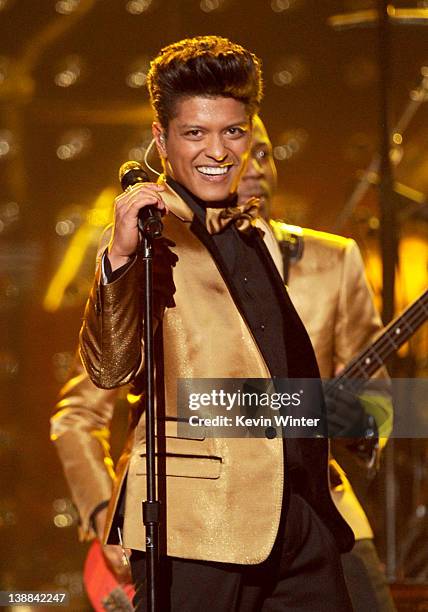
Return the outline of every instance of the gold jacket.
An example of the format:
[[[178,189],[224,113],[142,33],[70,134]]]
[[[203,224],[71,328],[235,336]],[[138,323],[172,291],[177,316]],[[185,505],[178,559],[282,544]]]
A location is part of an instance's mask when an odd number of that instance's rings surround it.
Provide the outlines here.
[[[183,440],[176,437],[176,431],[166,431],[167,458],[169,555],[245,563],[258,563],[268,555],[276,534],[282,497],[283,475],[281,440]],[[166,371],[171,371],[168,404],[174,406],[176,376],[197,377],[268,377],[266,366],[213,261],[189,228],[192,214],[183,201],[171,191],[168,204],[173,213],[167,219],[167,236],[176,241],[180,261],[174,273],[176,307],[167,310],[163,321]],[[322,374],[330,376],[336,363],[345,363],[380,326],[372,307],[357,248],[352,241],[305,230],[305,251],[303,259],[293,267],[290,279],[290,292],[313,340]],[[116,390],[100,390],[94,387],[81,369],[64,389],[52,422],[52,433],[82,519],[81,535],[91,534],[89,515],[100,502],[110,497],[113,474],[108,449],[108,431]],[[129,381],[138,366],[134,363],[127,374],[121,369],[117,380],[111,376],[109,346],[102,356],[97,340],[101,325],[111,324],[109,312],[127,322],[134,334],[137,330],[129,295],[138,280],[138,267],[134,264],[124,277],[108,286],[96,286],[88,307],[85,350],[91,361],[92,375],[97,382],[108,386]],[[116,501],[125,472],[129,469],[126,491],[125,544],[134,548],[144,548],[144,530],[141,520],[141,501],[145,494],[144,427],[136,413],[126,449],[119,463],[114,497]],[[324,462],[317,509],[338,537],[343,549],[349,545],[349,538],[326,494]],[[267,229],[265,240],[280,268],[279,251]],[[186,282],[192,281],[192,302],[186,299]],[[326,462],[325,450],[317,448],[313,456]],[[196,299],[194,291],[199,279],[200,289]],[[349,303],[356,289],[357,301]],[[116,541],[114,530],[109,541]],[[316,300],[306,298],[316,295]]]
[[[360,252],[354,240],[340,236],[304,228],[294,228],[281,222],[271,221],[273,233],[267,233],[265,240],[279,270],[282,265],[282,257],[277,241],[296,230],[303,239],[303,253],[301,258],[290,266],[288,286],[291,299],[310,336],[316,355],[322,379],[333,377],[339,368],[344,366],[377,336],[382,327],[382,322],[375,308],[372,294],[367,281]],[[333,458],[331,462],[340,476],[341,484],[332,489],[332,497],[341,514],[352,528],[355,539],[372,538],[373,533],[368,520],[345,474]],[[392,430],[393,410],[388,388],[386,370],[381,370],[377,376],[382,381],[375,392],[366,391],[363,399],[367,410],[373,414],[378,424],[381,448],[385,443]]]
[[[159,462],[159,470],[165,477],[160,494],[166,514],[163,521],[167,526],[166,552],[171,556],[243,564],[256,564],[266,559],[272,548],[278,529],[284,490],[283,444],[282,439],[194,439],[178,437],[175,423],[168,420],[161,440],[165,446],[164,460]],[[165,236],[174,242],[178,261],[174,270],[175,306],[164,311],[157,302],[156,321],[162,321],[165,401],[158,411],[164,407],[167,418],[176,418],[177,378],[270,378],[267,366],[213,259],[191,227],[193,213],[179,196],[168,187],[162,195],[171,213],[165,219]],[[100,272],[87,305],[81,336],[81,355],[88,373],[96,385],[109,389],[130,382],[141,367],[141,332],[142,322],[137,288],[141,285],[141,268],[138,256],[120,278],[108,284],[99,283]],[[123,527],[123,540],[126,547],[144,550],[145,540],[141,516],[141,503],[146,491],[145,464],[145,425],[141,413],[137,412],[132,419],[126,448],[118,464],[110,511],[108,542],[118,542],[116,531],[119,521],[118,503],[123,491],[125,508]],[[327,478],[328,446],[325,439],[302,440],[307,478],[308,500],[334,535],[341,550],[348,550],[353,544],[352,532],[337,511],[331,498]],[[294,312],[289,301],[290,314]]]
[[[333,374],[337,366],[345,363],[377,333],[381,324],[373,306],[358,248],[353,240],[302,228],[304,240],[303,258],[291,266],[289,281],[289,292],[312,340],[322,376],[327,377]],[[96,507],[111,497],[114,475],[109,449],[109,432],[115,402],[119,393],[119,389],[105,390],[98,388],[92,383],[78,358],[73,371],[73,375],[61,391],[51,422],[51,436],[59,454],[72,495],[80,516],[79,534],[81,539],[88,539],[94,536],[89,518]],[[373,536],[370,525],[348,481],[342,472],[342,484],[331,491],[334,502],[353,530],[356,539]],[[282,270],[282,257],[272,232],[263,224],[266,243],[279,270]],[[274,224],[276,236],[281,240],[281,232],[290,230],[282,224]],[[391,404],[388,412],[384,421],[391,420]],[[317,297],[316,301],[311,298],[315,293]]]

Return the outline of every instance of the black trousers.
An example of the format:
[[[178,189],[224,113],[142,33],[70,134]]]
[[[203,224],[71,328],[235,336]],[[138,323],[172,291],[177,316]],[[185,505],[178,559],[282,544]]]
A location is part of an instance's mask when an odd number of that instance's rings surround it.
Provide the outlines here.
[[[304,499],[296,494],[291,494],[286,521],[282,521],[273,551],[264,563],[253,566],[205,562],[166,557],[161,560],[160,603],[159,612],[272,612],[283,611],[316,612],[353,612],[344,580],[339,553],[331,533]],[[131,557],[132,574],[136,589],[134,604],[136,611],[146,610],[145,566],[144,552],[133,551]]]
[[[352,551],[342,555],[342,563],[345,580],[354,610],[354,612],[396,612],[396,608],[393,601],[385,575],[381,569],[381,565],[372,539],[362,539],[356,541]]]

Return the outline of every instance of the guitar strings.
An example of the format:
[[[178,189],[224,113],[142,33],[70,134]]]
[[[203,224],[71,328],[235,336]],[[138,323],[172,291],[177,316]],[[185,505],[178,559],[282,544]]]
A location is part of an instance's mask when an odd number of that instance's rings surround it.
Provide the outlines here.
[[[346,372],[339,375],[336,378],[325,385],[324,390],[326,394],[330,393],[347,379],[352,377],[359,372],[363,374],[363,376],[366,380],[379,369],[384,362],[384,358],[378,357],[385,350],[386,355],[391,345],[396,349],[400,348],[418,328],[425,321],[428,310],[423,303],[425,297],[428,297],[428,290],[416,303],[409,307],[407,311],[397,319],[386,333],[370,347],[367,349],[346,368]],[[390,333],[401,325],[404,327],[412,325],[411,334],[402,342],[397,346],[393,341]],[[368,358],[372,361],[365,369],[360,365],[361,361]],[[361,385],[361,381],[353,383],[348,379],[348,388],[352,386],[357,387]],[[378,358],[377,362],[372,358]]]

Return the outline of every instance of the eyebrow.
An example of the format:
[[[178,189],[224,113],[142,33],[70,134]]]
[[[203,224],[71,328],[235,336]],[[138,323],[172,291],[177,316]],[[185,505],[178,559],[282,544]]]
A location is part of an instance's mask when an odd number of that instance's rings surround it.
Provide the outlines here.
[[[230,124],[222,128],[223,129],[228,129],[232,127],[247,125],[246,126],[250,125],[248,120],[243,120],[241,121],[237,121]],[[203,126],[195,124],[181,124],[178,126],[182,129],[186,129],[188,128],[195,129],[206,129],[206,126]]]

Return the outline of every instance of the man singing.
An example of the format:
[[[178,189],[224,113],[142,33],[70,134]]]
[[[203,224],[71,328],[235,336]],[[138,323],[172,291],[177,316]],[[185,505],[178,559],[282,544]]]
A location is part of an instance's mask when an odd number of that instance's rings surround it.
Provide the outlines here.
[[[319,375],[312,346],[253,219],[258,215],[254,199],[238,207],[236,190],[250,146],[252,120],[261,100],[260,63],[254,55],[225,39],[212,36],[185,40],[164,48],[152,63],[147,82],[155,117],[153,132],[166,175],[156,184],[142,184],[116,198],[112,238],[101,259],[81,333],[81,356],[91,378],[99,387],[110,388],[133,381],[142,367],[140,291],[143,282],[137,223],[138,212],[148,204],[170,212],[165,218],[165,239],[157,241],[154,297],[158,383],[157,410],[167,415],[163,453],[167,472],[159,490],[165,510],[166,538],[162,562],[162,610],[197,611],[352,610],[340,566],[339,552],[352,547],[353,535],[331,501],[327,477],[328,448],[325,439],[289,440],[260,438],[192,439],[177,436],[177,378],[315,378]],[[128,440],[120,462],[107,528],[107,542],[118,543],[117,528],[123,530],[123,544],[131,550],[132,574],[137,587],[136,610],[145,609],[144,529],[141,518],[141,503],[146,491],[144,421],[140,411],[133,415]]]

